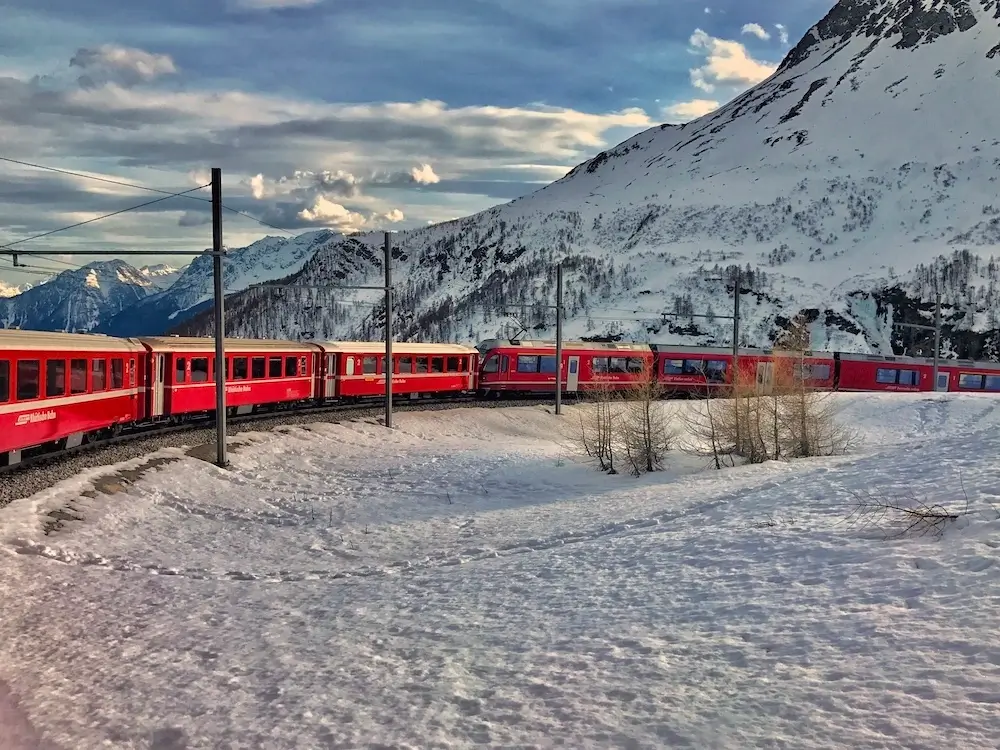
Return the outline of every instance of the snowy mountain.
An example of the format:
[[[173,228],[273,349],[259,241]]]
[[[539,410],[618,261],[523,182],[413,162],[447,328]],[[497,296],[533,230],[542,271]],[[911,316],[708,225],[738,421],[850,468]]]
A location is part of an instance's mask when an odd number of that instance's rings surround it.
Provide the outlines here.
[[[18,327],[24,329],[65,331],[89,331],[94,329],[104,320],[132,306],[156,288],[147,273],[120,260],[93,262],[81,268],[64,271],[44,283],[27,289],[16,295],[0,301],[0,323],[4,327]]]
[[[12,285],[0,279],[0,298],[9,298],[14,297],[36,286],[43,284],[47,281],[51,280],[51,277],[47,277],[35,282],[29,282],[19,285]]]
[[[652,128],[589,160],[539,192],[467,218],[395,235],[398,289],[394,332],[401,338],[475,340],[499,334],[553,335],[554,263],[562,261],[566,274],[567,336],[607,336],[654,342],[730,343],[732,271],[743,269],[741,343],[767,345],[795,322],[807,325],[814,348],[926,351],[926,337],[891,324],[930,321],[935,287],[942,293],[948,352],[995,357],[1000,280],[995,260],[982,255],[1000,239],[1000,4],[997,0],[841,0],[790,52],[773,75],[716,111],[687,124]],[[383,311],[375,294],[301,292],[251,292],[229,302],[230,329],[240,335],[379,337]],[[381,235],[362,235],[324,246],[291,282],[381,283]],[[211,320],[196,317],[186,330],[208,333]],[[345,299],[360,299],[370,304],[343,305]]]
[[[180,272],[166,267],[151,267],[146,275],[149,282],[159,288],[133,306],[106,320],[97,328],[99,332],[121,336],[145,335],[161,333],[169,327],[178,324],[210,306],[213,295],[213,276],[212,257],[202,254]],[[252,284],[284,277],[299,271],[320,247],[343,239],[342,235],[328,230],[318,230],[292,238],[266,237],[245,248],[229,251],[223,265],[224,288],[227,295],[244,290]],[[175,274],[173,283],[159,282],[170,278],[171,273]]]
[[[174,268],[166,264],[154,264],[156,265],[144,266],[138,269],[140,274],[147,279],[154,288],[161,291],[167,289],[180,278],[187,266],[185,266],[180,269]]]

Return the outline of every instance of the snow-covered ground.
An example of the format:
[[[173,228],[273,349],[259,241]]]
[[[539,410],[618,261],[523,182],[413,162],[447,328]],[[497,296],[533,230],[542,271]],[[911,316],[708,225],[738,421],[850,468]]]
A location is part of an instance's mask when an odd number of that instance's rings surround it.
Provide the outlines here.
[[[283,434],[241,436],[228,473],[187,456],[160,466],[117,493],[81,495],[95,479],[85,476],[1,510],[0,748],[167,748],[545,747],[670,748],[993,747],[1000,732],[1000,526],[994,506],[1000,509],[1000,402],[988,397],[844,395],[841,418],[861,425],[867,442],[851,456],[712,471],[701,460],[678,452],[665,472],[641,478],[601,475],[568,457],[547,407],[398,414],[396,432],[365,423],[290,428]],[[913,495],[971,510],[941,537],[890,539],[847,523],[855,489]],[[45,513],[69,504],[82,519],[44,536]]]

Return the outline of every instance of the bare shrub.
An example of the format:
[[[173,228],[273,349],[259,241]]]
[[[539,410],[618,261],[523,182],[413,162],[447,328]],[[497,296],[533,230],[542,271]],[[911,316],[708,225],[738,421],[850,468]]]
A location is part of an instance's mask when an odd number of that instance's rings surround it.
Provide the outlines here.
[[[623,454],[632,474],[637,476],[662,469],[664,459],[674,443],[675,434],[671,426],[670,414],[663,403],[665,389],[658,379],[654,363],[644,361],[643,369],[624,393],[621,418],[618,424],[617,438]]]
[[[754,366],[741,360],[736,371],[732,372],[728,387],[722,390],[705,385],[706,402],[700,413],[690,415],[685,419],[688,429],[705,447],[697,449],[710,455],[716,468],[735,465],[737,459],[754,464],[771,460],[838,455],[847,452],[857,442],[857,432],[839,424],[831,393],[822,391],[811,384],[803,351],[778,351],[771,361]]]
[[[939,538],[948,526],[962,518],[976,513],[960,477],[958,478],[964,500],[949,505],[931,504],[908,491],[868,490],[854,491],[850,493],[855,500],[855,507],[845,520],[851,528],[878,528],[886,539],[914,536],[921,537],[931,535]],[[1000,508],[986,501],[989,511],[990,520],[1000,520]]]
[[[577,422],[568,438],[569,447],[575,452],[581,454],[591,460],[600,471],[612,474],[617,473],[615,462],[620,431],[621,413],[617,407],[621,396],[605,381],[596,381],[586,392],[587,399],[578,406],[578,417]]]

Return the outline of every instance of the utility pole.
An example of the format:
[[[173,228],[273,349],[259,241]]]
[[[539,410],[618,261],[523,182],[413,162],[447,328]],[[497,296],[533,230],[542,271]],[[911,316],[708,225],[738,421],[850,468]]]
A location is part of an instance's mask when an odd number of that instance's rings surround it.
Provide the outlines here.
[[[941,325],[941,296],[940,292],[935,292],[935,302],[934,325],[930,326],[920,324],[902,323],[893,323],[892,327],[902,327],[935,332],[934,333],[933,374],[932,391],[938,391],[938,382],[940,351]]]
[[[734,303],[733,326],[733,359],[734,377],[738,376],[739,348],[740,299],[741,295],[742,273],[738,265],[736,269],[734,283]]]
[[[384,234],[385,305],[385,427],[391,429],[393,425],[392,416],[393,418],[392,397],[393,392],[392,379],[394,367],[392,353],[392,300],[391,241],[390,234],[387,230]]]
[[[226,404],[225,379],[227,368],[224,347],[225,328],[224,319],[224,292],[222,256],[223,252],[222,229],[222,185],[221,168],[212,168],[211,177],[213,240],[213,273],[214,281],[216,409],[217,465],[224,468],[227,464],[226,439]]]
[[[935,297],[935,304],[934,327],[935,334],[934,353],[933,376],[933,390],[937,392],[938,388],[939,354],[940,350],[940,313],[941,297],[940,292],[936,292]]]
[[[563,348],[562,325],[563,299],[563,269],[561,261],[557,266],[556,315],[556,376],[555,409],[556,415],[562,415],[562,401],[561,397],[563,376],[562,355]]]

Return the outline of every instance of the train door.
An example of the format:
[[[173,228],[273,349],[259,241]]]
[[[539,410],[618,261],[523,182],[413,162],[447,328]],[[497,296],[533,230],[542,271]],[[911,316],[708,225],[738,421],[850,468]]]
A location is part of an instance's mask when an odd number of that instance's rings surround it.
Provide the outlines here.
[[[580,356],[570,356],[568,359],[568,368],[566,380],[566,392],[571,393],[577,393],[579,385],[579,372]]]
[[[336,395],[335,391],[336,371],[336,354],[327,354],[327,365],[326,369],[324,390],[323,394],[325,398],[332,398]]]
[[[165,357],[162,353],[155,355],[155,369],[153,374],[152,395],[153,393],[151,415],[153,418],[163,416],[164,410],[164,390],[165,368]]]
[[[758,393],[770,393],[773,383],[773,372],[774,366],[772,362],[758,362],[756,376],[756,386]]]
[[[949,383],[949,373],[939,371],[937,375],[937,381],[935,389],[937,391],[948,391]]]

